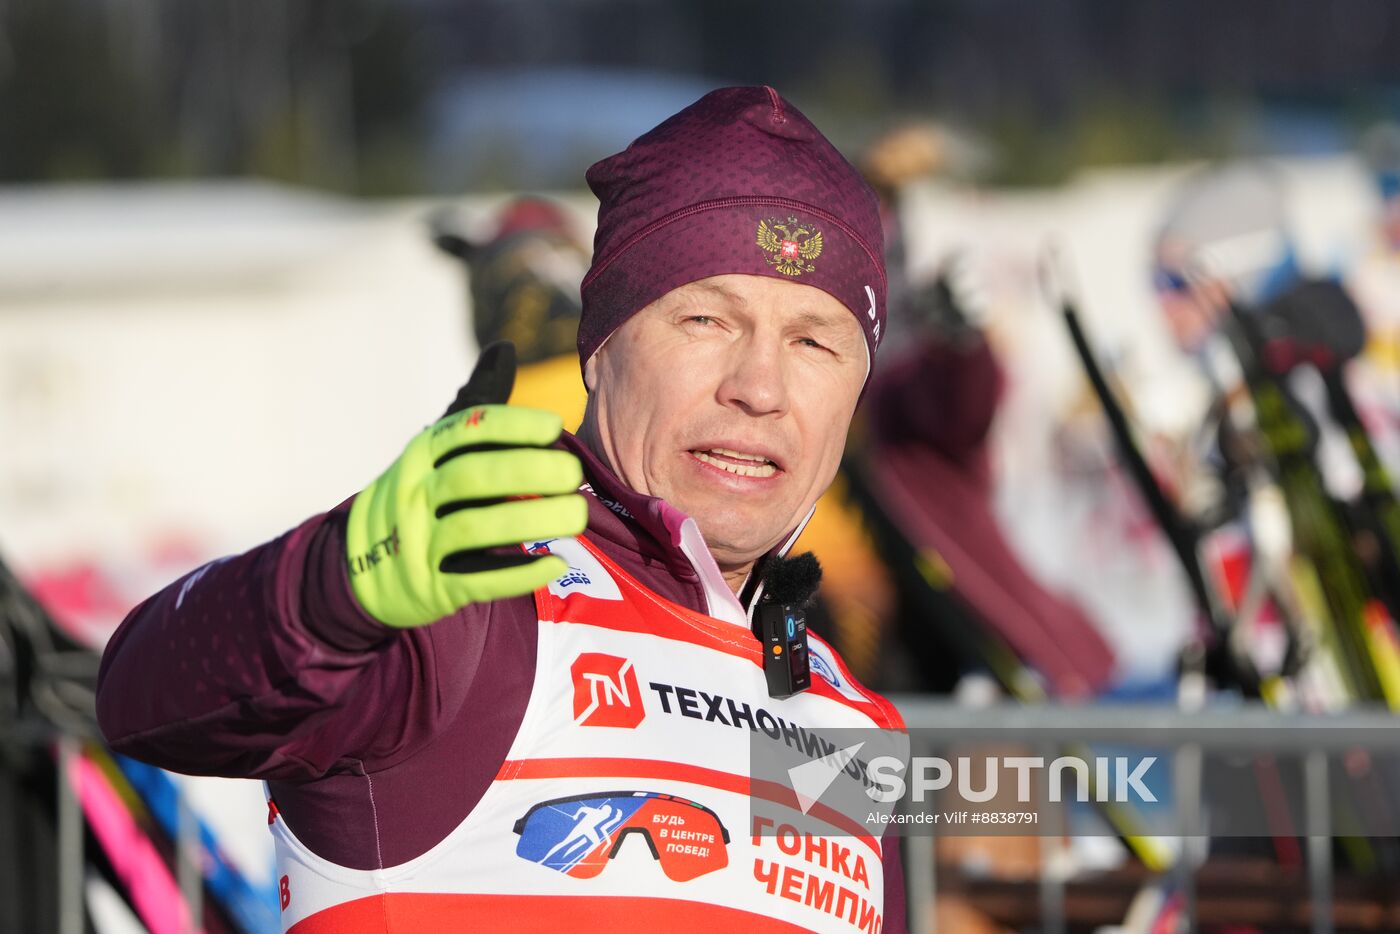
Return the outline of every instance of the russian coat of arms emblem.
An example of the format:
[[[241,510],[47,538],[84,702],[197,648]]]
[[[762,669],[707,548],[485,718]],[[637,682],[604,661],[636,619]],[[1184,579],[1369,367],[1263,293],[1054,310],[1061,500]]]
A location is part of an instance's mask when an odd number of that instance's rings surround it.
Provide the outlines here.
[[[794,217],[789,216],[784,223],[770,217],[759,221],[756,237],[757,245],[767,252],[766,262],[783,275],[796,277],[815,269],[812,261],[819,257],[823,248],[822,232],[813,225],[801,223]]]

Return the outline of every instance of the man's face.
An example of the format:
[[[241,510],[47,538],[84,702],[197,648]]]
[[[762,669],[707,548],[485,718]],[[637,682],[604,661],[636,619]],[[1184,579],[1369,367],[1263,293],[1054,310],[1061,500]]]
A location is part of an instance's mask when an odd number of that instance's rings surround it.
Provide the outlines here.
[[[662,498],[695,519],[721,568],[743,567],[775,546],[802,519],[834,477],[867,367],[864,337],[854,315],[836,299],[818,288],[768,277],[731,274],[702,279],[671,291],[626,321],[587,364],[591,417],[605,456],[623,481],[637,492]]]
[[[1160,308],[1176,344],[1184,353],[1191,354],[1200,350],[1219,326],[1219,322],[1228,307],[1228,292],[1222,279],[1186,274],[1193,262],[1193,250],[1187,246],[1168,242],[1159,245],[1154,273],[1154,284]]]

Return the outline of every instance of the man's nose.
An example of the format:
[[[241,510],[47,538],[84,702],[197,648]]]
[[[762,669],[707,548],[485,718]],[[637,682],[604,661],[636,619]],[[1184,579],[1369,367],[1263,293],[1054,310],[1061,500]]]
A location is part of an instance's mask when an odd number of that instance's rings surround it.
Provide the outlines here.
[[[782,353],[781,339],[754,335],[737,343],[729,357],[724,375],[718,387],[718,400],[721,404],[738,408],[751,416],[778,415],[786,412],[788,405],[787,373]]]

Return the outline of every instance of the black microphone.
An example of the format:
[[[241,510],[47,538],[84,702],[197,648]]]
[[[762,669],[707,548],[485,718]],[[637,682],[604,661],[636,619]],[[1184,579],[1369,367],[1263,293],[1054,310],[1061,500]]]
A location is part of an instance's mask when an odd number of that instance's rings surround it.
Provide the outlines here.
[[[790,697],[811,687],[811,676],[806,617],[806,609],[816,594],[822,575],[820,564],[814,554],[808,552],[794,557],[770,559],[763,573],[763,593],[755,614],[755,634],[762,646],[765,675],[770,696],[779,699]]]

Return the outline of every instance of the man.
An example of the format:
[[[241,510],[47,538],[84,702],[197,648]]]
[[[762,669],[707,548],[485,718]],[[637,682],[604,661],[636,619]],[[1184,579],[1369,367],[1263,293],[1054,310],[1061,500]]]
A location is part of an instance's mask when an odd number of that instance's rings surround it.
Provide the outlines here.
[[[893,708],[852,681],[838,657],[813,641],[813,688],[785,699],[770,696],[751,620],[765,568],[782,557],[837,469],[849,421],[872,363],[885,313],[880,228],[873,197],[855,171],[802,115],[768,87],[716,90],[587,173],[600,204],[593,265],[585,281],[578,344],[590,401],[577,438],[561,432],[557,415],[500,404],[509,394],[510,368],[489,348],[449,415],[411,441],[398,461],[353,500],[245,554],[206,566],[145,601],[114,635],[103,661],[98,714],[113,748],[175,770],[265,778],[278,856],[284,926],[293,931],[526,930],[903,930],[902,882],[895,845],[859,828],[848,837],[776,837],[749,823],[748,747],[753,732],[899,725]],[[572,832],[581,808],[626,816],[579,864],[543,858]]]

